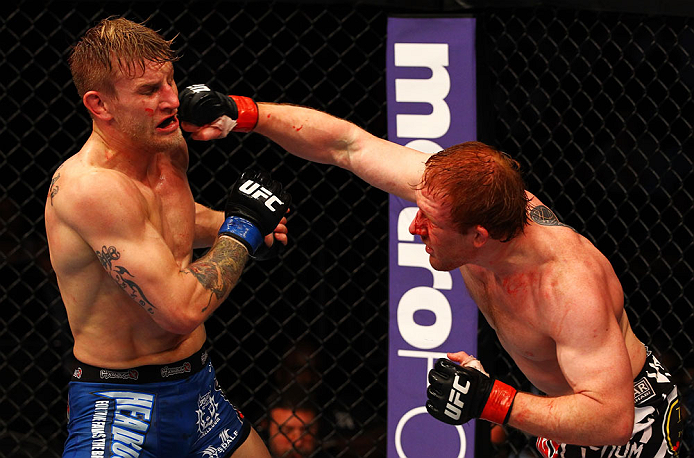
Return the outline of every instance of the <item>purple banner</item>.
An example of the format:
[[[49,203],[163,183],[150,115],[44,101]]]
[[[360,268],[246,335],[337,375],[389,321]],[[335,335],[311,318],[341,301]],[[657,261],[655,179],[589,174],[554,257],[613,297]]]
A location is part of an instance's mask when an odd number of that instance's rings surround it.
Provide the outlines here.
[[[411,235],[407,229],[417,210],[415,204],[390,195],[389,247],[389,295],[388,446],[387,457],[392,458],[429,458],[433,456],[474,458],[474,421],[462,426],[450,426],[436,420],[427,413],[425,407],[428,372],[439,357],[445,357],[446,352],[464,351],[476,355],[477,337],[477,307],[469,296],[459,271],[439,272],[432,269],[420,238]],[[389,18],[387,59],[388,134],[390,141],[432,154],[454,144],[476,139],[475,26],[475,18]]]

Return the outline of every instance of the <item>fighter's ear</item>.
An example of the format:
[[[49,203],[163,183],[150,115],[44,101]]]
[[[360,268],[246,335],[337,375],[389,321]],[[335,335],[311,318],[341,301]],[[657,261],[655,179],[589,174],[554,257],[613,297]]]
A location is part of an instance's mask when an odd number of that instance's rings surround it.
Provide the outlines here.
[[[112,115],[109,110],[105,99],[101,92],[92,90],[85,93],[83,97],[83,102],[86,108],[89,110],[93,117],[106,121],[111,119]]]
[[[486,228],[480,225],[477,225],[472,228],[473,234],[473,243],[475,248],[479,248],[483,246],[487,242],[489,238],[489,234]]]

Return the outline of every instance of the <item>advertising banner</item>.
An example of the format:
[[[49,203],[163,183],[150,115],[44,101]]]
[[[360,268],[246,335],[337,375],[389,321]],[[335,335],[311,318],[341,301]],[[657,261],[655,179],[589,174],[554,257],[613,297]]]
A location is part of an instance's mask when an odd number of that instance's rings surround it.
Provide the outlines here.
[[[469,296],[459,271],[443,272],[433,270],[420,239],[410,234],[408,228],[417,211],[415,204],[391,195],[389,206],[389,312],[388,421],[388,458],[474,457],[474,420],[463,426],[453,426],[437,421],[425,411],[427,375],[436,360],[448,353],[462,350],[476,355],[477,335],[477,308]],[[475,54],[474,50],[475,18],[388,18],[387,73],[388,131],[389,140],[427,153],[434,153],[455,144],[476,139]]]

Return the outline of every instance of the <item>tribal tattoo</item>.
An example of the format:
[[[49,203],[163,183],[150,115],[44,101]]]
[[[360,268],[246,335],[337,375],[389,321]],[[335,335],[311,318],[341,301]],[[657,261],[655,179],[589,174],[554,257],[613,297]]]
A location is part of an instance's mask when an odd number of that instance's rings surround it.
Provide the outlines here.
[[[248,254],[245,248],[240,244],[226,237],[220,237],[214,247],[190,266],[183,272],[192,274],[198,281],[202,285],[211,292],[208,304],[200,311],[205,312],[214,298],[221,299],[235,286],[243,270]]]
[[[551,209],[544,205],[539,205],[530,209],[529,216],[531,220],[541,225],[546,226],[558,226],[570,228],[576,232],[574,228],[561,222],[556,215]]]
[[[96,251],[96,255],[104,268],[124,291],[150,314],[154,314],[155,307],[145,296],[141,288],[132,278],[136,278],[124,267],[119,265],[113,265],[112,261],[116,261],[120,258],[120,254],[114,246],[102,246],[101,251]]]
[[[53,200],[54,196],[58,193],[59,189],[59,188],[56,184],[57,180],[60,178],[60,174],[58,172],[52,179],[49,190],[51,205],[52,207],[53,205]]]

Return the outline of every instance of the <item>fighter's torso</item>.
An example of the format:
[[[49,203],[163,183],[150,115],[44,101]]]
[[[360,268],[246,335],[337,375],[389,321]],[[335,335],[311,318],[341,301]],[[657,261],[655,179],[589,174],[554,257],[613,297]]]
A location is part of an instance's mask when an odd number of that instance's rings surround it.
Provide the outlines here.
[[[166,155],[158,156],[149,169],[145,180],[135,180],[114,170],[100,169],[89,162],[84,154],[78,153],[63,164],[55,173],[47,202],[45,215],[51,258],[75,340],[74,354],[85,363],[105,367],[128,367],[177,361],[198,350],[204,341],[205,335],[202,326],[189,335],[178,335],[165,331],[155,323],[145,310],[128,295],[105,270],[102,262],[105,256],[111,258],[118,256],[118,248],[110,245],[107,240],[101,247],[90,246],[74,228],[60,217],[56,207],[61,204],[61,189],[77,183],[82,174],[97,174],[107,187],[117,179],[122,195],[113,194],[113,202],[105,203],[129,206],[129,210],[141,216],[152,229],[149,233],[160,237],[171,250],[171,254],[181,269],[191,263],[195,224],[195,206],[184,168]],[[89,218],[89,212],[86,208],[81,218]]]
[[[562,287],[561,283],[572,278],[572,269],[577,269],[577,278],[593,284],[586,287],[598,288],[603,295],[604,303],[619,324],[632,362],[633,376],[639,372],[645,357],[643,346],[633,334],[623,307],[623,292],[620,283],[607,259],[587,240],[567,227],[547,227],[532,223],[526,231],[525,237],[537,238],[537,250],[549,250],[546,262],[517,274],[502,279],[480,266],[468,265],[460,268],[469,293],[497,335],[501,344],[532,383],[540,390],[551,395],[569,394],[572,390],[561,372],[557,358],[555,341],[551,336],[565,311],[571,304],[555,302],[555,290]]]

